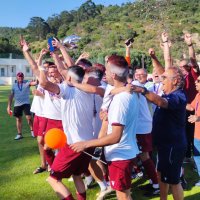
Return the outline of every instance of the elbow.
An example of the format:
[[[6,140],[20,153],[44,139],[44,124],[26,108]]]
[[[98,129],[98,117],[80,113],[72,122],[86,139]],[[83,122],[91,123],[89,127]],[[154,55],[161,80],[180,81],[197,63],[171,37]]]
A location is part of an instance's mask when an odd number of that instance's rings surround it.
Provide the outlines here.
[[[44,89],[48,88],[47,87],[47,85],[48,81],[41,80],[40,82],[40,86]]]

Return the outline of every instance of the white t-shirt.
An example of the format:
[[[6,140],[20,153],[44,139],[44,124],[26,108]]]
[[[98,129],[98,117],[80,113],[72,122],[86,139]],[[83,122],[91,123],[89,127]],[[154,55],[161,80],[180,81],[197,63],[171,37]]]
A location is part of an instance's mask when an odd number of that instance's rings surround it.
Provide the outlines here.
[[[94,137],[97,138],[98,138],[99,132],[101,128],[102,122],[99,116],[100,110],[103,102],[103,98],[99,95],[93,94],[94,108],[94,109],[96,112],[94,113],[93,120],[93,121]],[[98,87],[105,89],[106,89],[106,86],[102,85]]]
[[[44,117],[48,118],[49,119],[57,120],[61,120],[61,97],[53,93],[49,92],[46,90],[45,91],[44,105],[43,110]]]
[[[101,108],[101,109],[106,111],[107,109],[108,111],[108,108],[112,100],[113,96],[113,95],[110,94],[111,90],[115,87],[109,84],[107,84],[104,96],[103,101]]]
[[[108,146],[105,147],[105,156],[107,161],[110,161],[125,160],[134,158],[139,153],[138,148],[136,141],[136,127],[138,119],[139,106],[138,95],[134,93],[130,94],[126,92],[122,92],[114,96],[112,101],[110,104],[108,112],[108,131],[107,135],[112,133],[112,124],[117,123],[125,126],[124,127],[124,128],[121,139],[119,143]]]
[[[43,117],[44,116],[43,112],[44,102],[44,97],[37,96],[35,95],[32,102],[31,108],[31,112],[36,113],[34,114],[40,117]],[[44,89],[39,85],[38,84],[37,90],[44,94]]]
[[[149,109],[148,103],[146,99],[143,95],[139,94],[139,109],[138,120],[136,132],[138,134],[144,134],[151,133],[152,129],[152,116]]]
[[[65,133],[67,137],[67,142],[68,144],[72,144],[76,142],[89,140],[94,139],[92,122],[93,120],[94,103],[93,99],[93,95],[91,94],[86,93],[74,87],[72,87],[66,84],[67,83],[63,83],[59,85],[60,89],[61,103],[61,112],[63,128]]]

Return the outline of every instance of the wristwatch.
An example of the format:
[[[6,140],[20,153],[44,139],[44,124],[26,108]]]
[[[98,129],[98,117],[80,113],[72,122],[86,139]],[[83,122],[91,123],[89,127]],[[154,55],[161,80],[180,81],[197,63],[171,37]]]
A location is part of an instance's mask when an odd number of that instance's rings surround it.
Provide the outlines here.
[[[146,87],[143,87],[143,92],[140,93],[145,96],[149,91],[148,91]]]

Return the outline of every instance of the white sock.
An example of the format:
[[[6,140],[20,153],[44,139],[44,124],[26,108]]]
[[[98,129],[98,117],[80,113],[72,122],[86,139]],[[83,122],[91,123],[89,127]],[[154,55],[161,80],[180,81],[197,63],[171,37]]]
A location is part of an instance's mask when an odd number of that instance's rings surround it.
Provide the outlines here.
[[[93,180],[93,178],[90,174],[90,176],[86,176],[85,179],[86,184],[89,185],[90,185]]]
[[[152,184],[152,187],[155,189],[159,189],[159,184]]]
[[[107,185],[105,181],[101,181],[100,183],[99,181],[97,182],[101,190],[101,191],[105,191],[107,189]]]

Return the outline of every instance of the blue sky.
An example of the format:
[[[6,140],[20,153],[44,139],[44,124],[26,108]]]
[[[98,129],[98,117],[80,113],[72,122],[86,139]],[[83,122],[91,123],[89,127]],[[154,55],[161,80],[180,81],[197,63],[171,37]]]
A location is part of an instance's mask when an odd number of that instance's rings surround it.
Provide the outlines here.
[[[27,26],[29,22],[31,17],[38,16],[36,17],[41,17],[46,20],[49,17],[54,14],[59,14],[61,11],[66,10],[70,11],[71,10],[79,8],[81,4],[85,2],[87,0],[3,0],[0,5],[1,9],[0,14],[0,27],[21,27],[23,28]],[[92,1],[96,4],[110,5],[114,5],[116,4],[120,5],[127,2],[131,2],[134,0],[94,0]]]

